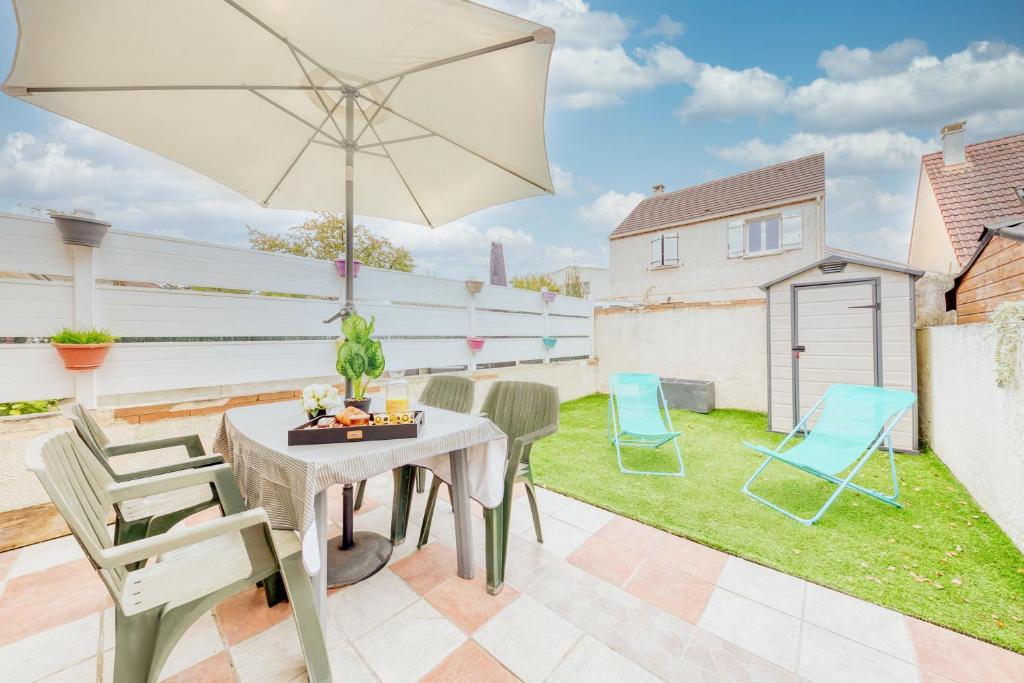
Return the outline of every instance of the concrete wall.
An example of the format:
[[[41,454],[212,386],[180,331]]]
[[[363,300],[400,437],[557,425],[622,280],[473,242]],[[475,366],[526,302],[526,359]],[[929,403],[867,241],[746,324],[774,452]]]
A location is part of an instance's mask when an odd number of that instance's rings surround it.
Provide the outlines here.
[[[762,256],[728,258],[727,224],[735,220],[744,220],[780,212],[779,207],[610,240],[610,300],[649,304],[685,301],[723,301],[763,297],[758,286],[817,260],[824,255],[825,234],[822,202],[814,200],[785,208],[800,208],[802,213],[802,247]],[[676,266],[652,269],[650,263],[650,239],[661,233],[677,233],[680,264]]]
[[[582,283],[589,283],[589,294],[587,298],[594,301],[604,301],[608,299],[609,291],[609,269],[592,266],[567,266],[548,274],[561,286],[564,286],[572,272],[577,270]]]
[[[912,229],[908,262],[913,267],[943,274],[956,275],[960,267],[947,231],[927,172],[921,168]]]
[[[927,327],[918,331],[921,432],[936,453],[995,521],[1003,528],[1018,547],[1024,550],[1024,352],[1019,360],[1017,387],[1002,390],[996,386],[994,361],[995,337],[991,324],[971,324],[956,326]]]
[[[660,376],[715,381],[716,406],[766,411],[766,329],[764,298],[739,302],[663,305],[638,308],[614,308],[595,311],[595,337],[598,379],[602,391],[607,391],[607,376],[614,372],[653,372]]]
[[[33,475],[26,470],[23,459],[26,447],[31,440],[50,431],[70,428],[70,423],[61,416],[0,417],[0,513],[49,501]],[[469,374],[476,382],[474,410],[478,410],[490,386],[497,380],[535,381],[558,386],[561,400],[566,401],[597,392],[596,364],[585,359],[544,364],[525,364],[512,367],[483,370]],[[148,440],[179,434],[199,434],[209,450],[221,418],[221,412],[215,410],[216,406],[225,404],[227,399],[205,402],[190,401],[180,406],[168,406],[167,414],[180,414],[179,407],[212,409],[209,414],[134,424],[124,419],[115,419],[113,410],[99,410],[97,415],[114,443]],[[408,377],[414,399],[418,397],[430,376]],[[293,388],[302,388],[301,382]],[[281,389],[276,382],[274,389]]]

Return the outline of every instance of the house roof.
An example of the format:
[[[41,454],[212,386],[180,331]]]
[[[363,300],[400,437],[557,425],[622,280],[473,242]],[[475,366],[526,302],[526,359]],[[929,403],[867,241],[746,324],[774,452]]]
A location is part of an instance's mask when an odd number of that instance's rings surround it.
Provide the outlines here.
[[[824,155],[820,153],[679,190],[655,195],[642,200],[610,235],[612,239],[630,234],[740,213],[754,208],[780,205],[792,200],[824,193]]]
[[[833,253],[824,258],[804,266],[796,270],[760,285],[760,289],[765,290],[790,278],[823,265],[834,264],[845,264],[849,263],[907,274],[915,278],[923,276],[925,271],[917,269],[892,261],[863,256],[855,255],[848,253]]]
[[[1023,203],[1017,191],[1024,186],[1024,133],[965,146],[966,163],[945,166],[941,151],[922,156],[922,165],[927,173],[958,261],[962,265],[972,257],[986,223],[1021,213]]]

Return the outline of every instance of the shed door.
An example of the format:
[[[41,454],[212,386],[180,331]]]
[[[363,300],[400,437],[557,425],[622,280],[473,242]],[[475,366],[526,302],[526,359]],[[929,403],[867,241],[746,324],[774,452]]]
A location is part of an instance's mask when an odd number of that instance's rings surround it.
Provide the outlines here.
[[[839,383],[881,386],[881,372],[879,310],[879,280],[872,279],[820,284],[794,285],[792,294],[793,386],[794,425],[821,397],[830,385]]]

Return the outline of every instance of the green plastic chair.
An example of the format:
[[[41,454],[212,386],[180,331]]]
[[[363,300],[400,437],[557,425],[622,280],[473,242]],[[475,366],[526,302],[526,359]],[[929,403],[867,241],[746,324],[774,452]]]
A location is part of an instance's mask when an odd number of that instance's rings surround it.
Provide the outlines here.
[[[521,482],[525,485],[538,542],[543,542],[540,519],[529,458],[532,445],[537,441],[558,431],[559,405],[557,388],[543,384],[502,380],[492,386],[484,401],[481,414],[487,417],[508,436],[508,458],[506,466],[503,504],[495,509],[484,509],[487,556],[487,589],[493,594],[499,592],[503,584],[507,552],[513,484]],[[441,480],[434,476],[424,513],[418,548],[428,542],[432,519]]]
[[[431,376],[419,399],[418,403],[427,406],[467,414],[472,410],[475,390],[475,382],[467,377],[446,374]],[[421,493],[425,490],[425,479],[427,471],[425,468],[416,468],[416,490]],[[367,482],[364,480],[358,483],[354,507],[359,510],[362,505]]]
[[[648,373],[614,373],[609,377],[608,435],[615,448],[619,468],[622,473],[684,477],[685,470],[678,440],[682,432],[674,430],[659,376]],[[627,446],[656,449],[671,441],[673,443],[678,464],[678,471],[645,471],[629,469],[623,464],[621,448]]]
[[[831,386],[775,449],[743,442],[745,446],[768,457],[741,489],[744,493],[808,527],[818,520],[847,487],[897,508],[903,507],[897,502],[899,490],[891,433],[894,427],[917,399],[913,392],[870,386],[836,384]],[[837,485],[836,489],[816,514],[808,518],[802,518],[750,491],[749,487],[771,462],[777,460]],[[893,494],[885,494],[856,484],[851,481],[884,442],[888,448]],[[785,450],[786,445],[799,431],[805,435],[804,440]],[[812,427],[809,421],[817,412],[818,416]],[[848,470],[844,478],[837,476]]]
[[[127,482],[112,482],[76,433],[67,431],[40,437],[28,450],[25,463],[36,475],[102,579],[115,604],[115,656],[113,676],[115,683],[138,683],[156,681],[169,655],[189,626],[218,603],[279,572],[283,574],[310,679],[318,683],[332,680],[320,619],[316,615],[312,585],[302,566],[300,541],[293,531],[272,531],[264,509],[246,510],[228,465],[182,470]],[[106,515],[112,505],[199,485],[215,487],[227,516],[115,546],[106,525]]]

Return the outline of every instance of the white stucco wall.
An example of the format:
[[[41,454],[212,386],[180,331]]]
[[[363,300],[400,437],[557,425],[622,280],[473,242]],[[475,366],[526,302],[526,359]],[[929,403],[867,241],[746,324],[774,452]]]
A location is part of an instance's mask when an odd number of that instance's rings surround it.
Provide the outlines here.
[[[598,380],[602,391],[607,391],[607,377],[612,372],[652,372],[664,377],[715,381],[716,407],[765,411],[767,406],[766,369],[766,328],[764,301],[744,303],[665,306],[599,311],[595,318],[595,352],[598,362]]]
[[[592,266],[578,266],[570,265],[549,273],[549,276],[561,286],[565,283],[570,272],[574,270],[578,271],[581,281],[590,285],[588,298],[595,301],[604,301],[608,299],[609,289],[609,269]]]
[[[918,330],[921,433],[933,450],[995,521],[1005,530],[1017,546],[1024,551],[1024,352],[1018,362],[1018,382],[1016,388],[1002,389],[996,387],[994,357],[995,337],[990,323],[928,327]]]
[[[762,256],[728,258],[727,224],[735,220],[744,220],[780,212],[778,207],[614,239],[609,242],[610,300],[654,304],[670,301],[724,301],[764,297],[759,286],[819,259],[824,255],[825,237],[822,201],[813,200],[785,207],[789,209],[800,208],[802,213],[802,244],[800,248]],[[661,233],[678,233],[679,267],[652,269],[650,265],[650,239]]]
[[[927,172],[922,168],[920,174],[915,206],[908,262],[912,267],[947,275],[956,275],[960,267],[947,231]]]

